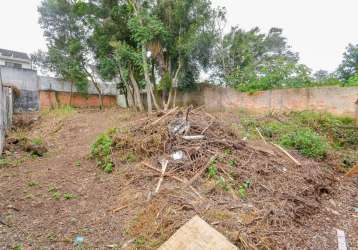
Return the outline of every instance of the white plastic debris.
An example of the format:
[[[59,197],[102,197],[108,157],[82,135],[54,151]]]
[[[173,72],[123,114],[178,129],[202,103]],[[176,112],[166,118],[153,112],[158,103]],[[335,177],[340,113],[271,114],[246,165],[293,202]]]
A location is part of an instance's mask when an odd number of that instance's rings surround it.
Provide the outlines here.
[[[174,152],[171,156],[173,160],[178,161],[185,159],[186,157],[185,153],[183,151],[179,150],[179,151]]]

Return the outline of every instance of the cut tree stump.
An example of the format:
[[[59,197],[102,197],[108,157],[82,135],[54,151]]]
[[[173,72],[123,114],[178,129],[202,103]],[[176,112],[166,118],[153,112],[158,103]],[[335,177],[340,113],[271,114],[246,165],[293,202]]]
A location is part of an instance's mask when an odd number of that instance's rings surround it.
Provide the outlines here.
[[[198,216],[195,216],[188,222],[183,226],[166,242],[162,246],[157,249],[160,250],[237,250],[238,248],[226,239],[222,234],[217,231],[207,223]]]

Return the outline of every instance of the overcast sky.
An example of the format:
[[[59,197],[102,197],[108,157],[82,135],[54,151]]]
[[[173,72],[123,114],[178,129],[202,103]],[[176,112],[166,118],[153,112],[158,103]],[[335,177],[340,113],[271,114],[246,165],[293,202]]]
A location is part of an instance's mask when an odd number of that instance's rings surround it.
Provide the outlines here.
[[[257,25],[264,31],[268,31],[272,27],[278,27],[283,28],[286,37],[293,50],[299,52],[301,58],[301,62],[315,70],[322,69],[333,71],[339,64],[346,46],[350,43],[358,44],[357,14],[358,8],[358,0],[212,0],[215,5],[225,6],[227,10],[227,29],[236,25],[247,30]],[[38,24],[37,6],[41,0],[0,0],[0,48],[16,50],[31,53],[39,49],[45,49],[46,47],[42,32]]]

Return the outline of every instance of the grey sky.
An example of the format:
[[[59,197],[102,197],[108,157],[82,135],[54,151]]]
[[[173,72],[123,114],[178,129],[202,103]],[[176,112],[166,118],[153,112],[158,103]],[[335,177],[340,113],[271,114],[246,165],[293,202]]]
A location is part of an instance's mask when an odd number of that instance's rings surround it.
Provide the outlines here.
[[[237,25],[245,29],[249,29],[255,26],[260,27],[263,31],[267,31],[271,27],[279,27],[284,29],[284,34],[295,51],[299,52],[301,57],[301,62],[316,70],[320,69],[333,70],[337,67],[341,60],[345,47],[350,43],[358,44],[357,18],[358,0],[212,0],[215,5],[225,6],[227,9],[228,29],[232,26]],[[38,22],[37,6],[41,0],[0,0],[0,48],[12,49],[30,53],[39,49],[45,49],[45,42],[40,28]]]

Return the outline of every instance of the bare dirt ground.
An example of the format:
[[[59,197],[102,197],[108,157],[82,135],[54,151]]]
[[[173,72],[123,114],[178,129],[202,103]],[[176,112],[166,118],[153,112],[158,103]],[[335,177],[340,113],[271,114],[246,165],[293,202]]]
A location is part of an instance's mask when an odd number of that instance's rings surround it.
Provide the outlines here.
[[[159,175],[149,169],[143,168],[134,163],[124,163],[120,160],[114,159],[116,167],[112,174],[107,174],[88,158],[91,144],[99,134],[113,127],[131,126],[132,122],[142,118],[142,114],[136,114],[123,110],[115,109],[101,112],[93,110],[81,110],[70,114],[53,116],[46,115],[39,119],[25,135],[31,138],[43,137],[49,151],[43,158],[26,157],[19,166],[2,168],[0,174],[0,249],[10,249],[21,246],[25,249],[74,249],[74,242],[76,235],[84,237],[83,249],[120,249],[121,247],[133,249],[155,249],[183,224],[197,214],[225,235],[235,244],[248,249],[258,247],[262,249],[337,249],[336,227],[346,232],[350,249],[358,249],[358,215],[353,208],[358,206],[358,178],[348,178],[327,168],[327,175],[313,169],[324,167],[317,163],[295,155],[304,165],[299,168],[291,163],[271,156],[268,160],[261,155],[243,151],[241,156],[243,164],[238,166],[243,178],[254,174],[260,178],[251,184],[257,188],[250,190],[246,199],[234,199],[207,181],[199,181],[198,190],[207,200],[200,199],[189,189],[183,189],[172,180],[166,178],[158,195],[147,202],[148,193],[156,186]],[[302,187],[293,187],[297,192],[297,197],[285,197],[275,206],[270,208],[276,201],[271,198],[289,188],[290,182],[302,183]],[[301,194],[309,197],[318,196],[312,205],[305,199],[299,198]],[[285,206],[292,206],[292,215],[285,214]],[[304,191],[306,185],[311,188],[315,187],[314,194]],[[279,224],[289,220],[293,222],[286,225]],[[269,218],[279,218],[283,220],[270,221]],[[297,182],[289,174],[298,178]],[[285,227],[284,231],[276,230]],[[264,200],[262,194],[267,194]]]
[[[122,218],[117,214],[113,214],[112,210],[118,207],[118,194],[121,188],[121,184],[117,174],[110,175],[97,168],[94,162],[88,159],[89,147],[98,134],[125,121],[130,114],[126,111],[120,110],[109,110],[104,112],[92,111],[85,111],[74,114],[62,119],[56,119],[49,117],[40,120],[29,133],[33,137],[40,136],[44,138],[49,149],[49,154],[45,158],[28,159],[18,167],[8,168],[0,170],[0,214],[3,221],[10,226],[0,225],[0,249],[10,249],[17,244],[22,244],[30,249],[72,249],[74,239],[76,235],[84,236],[89,248],[102,248],[107,245],[121,242],[123,238]],[[75,199],[65,200],[63,196],[65,193],[74,194]],[[53,199],[54,187],[60,194],[59,200]],[[52,133],[61,127],[58,132]]]

